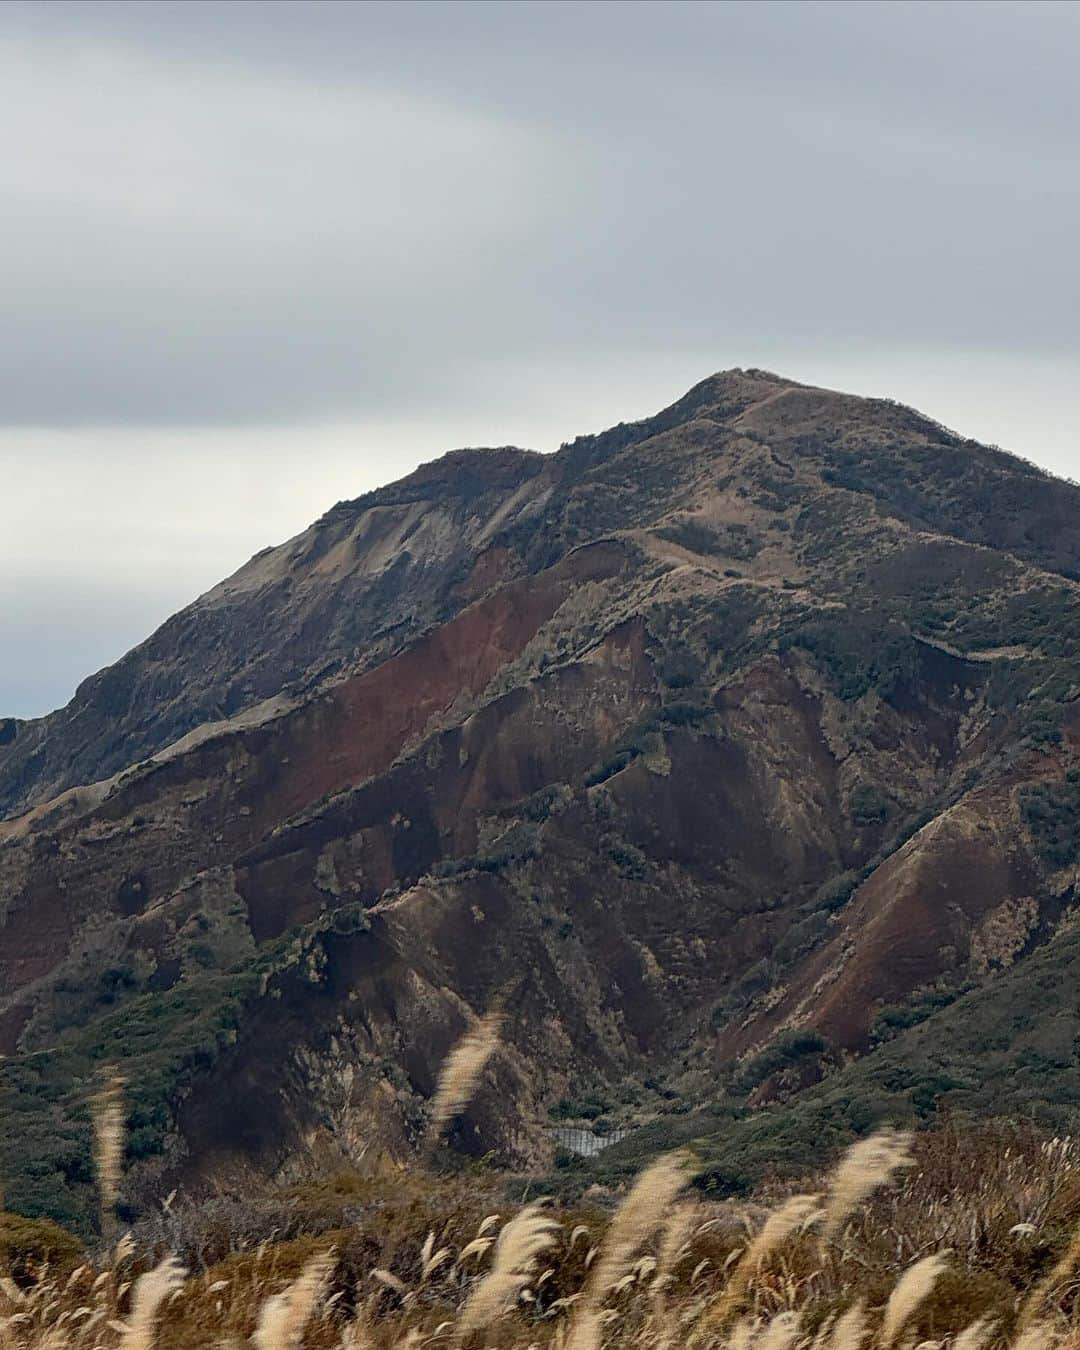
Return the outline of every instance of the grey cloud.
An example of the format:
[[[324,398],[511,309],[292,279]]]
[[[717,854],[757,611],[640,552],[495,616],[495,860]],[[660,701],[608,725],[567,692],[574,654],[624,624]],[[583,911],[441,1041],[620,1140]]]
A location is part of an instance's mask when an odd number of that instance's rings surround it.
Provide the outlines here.
[[[0,414],[8,423],[236,421],[392,410],[404,399],[449,398],[496,355],[526,360],[607,350],[639,355],[664,345],[727,348],[782,333],[786,342],[951,343],[973,348],[1076,353],[1079,282],[1071,256],[1080,224],[1077,95],[1072,68],[1080,11],[1061,5],[791,4],[253,4],[61,4],[9,6],[1,20],[6,94],[22,114],[5,147],[5,237]]]
[[[653,411],[714,368],[763,364],[808,381],[904,399],[959,428],[1079,478],[1080,268],[1080,89],[1075,78],[1080,6],[1033,0],[957,3],[832,0],[729,3],[461,2],[361,3],[276,0],[7,0],[0,13],[0,714],[41,712],[259,546],[286,538],[334,501],[393,478],[455,444],[518,442],[549,450],[565,437]]]

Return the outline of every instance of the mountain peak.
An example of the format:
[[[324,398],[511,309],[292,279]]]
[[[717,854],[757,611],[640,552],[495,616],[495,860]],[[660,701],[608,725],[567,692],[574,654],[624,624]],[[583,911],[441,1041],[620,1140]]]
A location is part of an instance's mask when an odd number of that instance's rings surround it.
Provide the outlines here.
[[[970,443],[903,405],[831,392],[753,367],[713,373],[654,416],[579,437],[552,455],[511,446],[455,449],[400,480],[335,506],[298,538],[264,552],[171,620],[119,663],[84,682],[69,707],[0,739],[0,812],[11,812],[91,778],[111,774],[206,722],[217,722],[273,697],[285,686],[302,688],[385,656],[498,578],[551,565],[572,548],[594,539],[718,513],[719,538],[732,529],[766,529],[776,567],[785,567],[780,541],[822,491],[853,494],[848,501],[912,527],[999,549],[1069,577],[1080,577],[1080,490],[996,450]]]
[[[510,447],[456,450],[393,484],[335,508],[293,540],[259,555],[81,688],[69,708],[33,723],[0,723],[0,804],[17,817],[0,824],[0,1087],[10,1094],[0,1124],[8,1201],[81,1222],[91,1201],[80,1157],[81,1084],[103,1060],[118,1061],[132,1087],[148,1186],[214,1184],[218,1168],[275,1173],[356,1145],[408,1158],[437,1067],[458,1034],[518,979],[494,1092],[481,1093],[455,1141],[533,1167],[549,1163],[548,1108],[601,1098],[616,1129],[691,1118],[695,1107],[812,1102],[834,1136],[871,1127],[844,1084],[884,1056],[921,1095],[906,1103],[873,1079],[870,1099],[897,1121],[957,1093],[1019,1035],[1005,967],[1066,968],[1080,854],[1076,658],[1080,645],[1080,491],[886,400],[857,399],[750,369],[713,374],[656,416],[575,440],[551,456]],[[922,1079],[918,1021],[932,1020],[935,1045],[956,1017],[953,1076]],[[1072,1016],[1067,977],[1038,983],[1036,1017]],[[1043,1114],[1066,1121],[1076,1093],[1067,1085]]]

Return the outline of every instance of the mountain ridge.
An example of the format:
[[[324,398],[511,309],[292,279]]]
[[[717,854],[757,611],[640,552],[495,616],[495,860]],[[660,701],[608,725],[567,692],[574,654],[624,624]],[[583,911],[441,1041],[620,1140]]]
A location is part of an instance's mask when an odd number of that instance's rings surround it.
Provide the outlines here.
[[[706,378],[658,415],[566,443],[551,456],[513,447],[452,450],[398,481],[333,506],[308,529],[285,544],[262,550],[233,574],[176,615],[119,662],[83,680],[69,706],[38,720],[4,719],[0,747],[0,811],[7,813],[76,785],[95,755],[117,769],[150,748],[159,749],[169,742],[158,736],[131,735],[120,747],[102,746],[100,737],[89,754],[37,787],[41,763],[49,760],[50,727],[97,710],[113,718],[126,693],[122,678],[141,652],[152,665],[161,648],[175,648],[188,639],[191,617],[266,581],[272,562],[292,568],[305,553],[308,564],[335,542],[321,536],[367,510],[414,504],[446,496],[468,498],[498,488],[520,489],[533,478],[556,481],[591,467],[663,431],[688,414],[706,408],[742,415],[796,392],[886,409],[941,437],[951,447],[975,445],[902,404],[837,394],[791,381],[769,372],[735,369]],[[213,689],[217,700],[182,710],[167,732],[189,732],[201,721],[239,710],[279,690],[291,678],[309,682],[320,673],[308,655],[266,680],[240,690],[223,680]],[[1002,460],[1001,469],[1043,485],[1066,484],[1024,460],[993,448],[977,447],[983,455]],[[1080,577],[1080,540],[1072,540],[1065,575]],[[840,470],[842,486],[860,487],[849,468]],[[368,642],[377,635],[361,627],[351,637]],[[480,465],[496,473],[470,474],[467,467]],[[232,652],[234,664],[240,664],[244,651]],[[151,687],[146,691],[152,702],[161,692]],[[925,528],[933,528],[933,521],[917,520]],[[251,642],[254,635],[245,630],[244,641]],[[335,650],[336,661],[349,659]],[[385,603],[385,597],[375,596],[375,604]]]
[[[163,627],[69,713],[0,747],[0,924],[0,1120],[0,1166],[20,1207],[85,1224],[86,1137],[77,1084],[106,1059],[120,1061],[132,1077],[133,1204],[156,1185],[292,1172],[370,1148],[404,1158],[417,1139],[436,1067],[456,1034],[511,987],[506,1038],[486,1090],[455,1129],[455,1145],[529,1168],[551,1162],[546,1111],[601,1096],[610,1119],[647,1139],[711,1104],[755,1129],[813,1102],[975,990],[994,1005],[997,976],[1066,941],[1080,855],[1072,779],[1079,753],[1080,491],[886,400],[860,400],[748,370],[713,375],[655,417],[571,442],[550,456],[508,447],[452,452],[398,483],[335,506],[296,539],[260,555]],[[833,1131],[861,1129],[841,1111]]]

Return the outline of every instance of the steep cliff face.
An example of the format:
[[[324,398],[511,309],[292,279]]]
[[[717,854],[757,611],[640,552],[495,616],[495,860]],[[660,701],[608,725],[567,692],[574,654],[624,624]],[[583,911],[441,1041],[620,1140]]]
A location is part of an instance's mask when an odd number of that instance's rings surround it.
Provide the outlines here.
[[[698,1108],[776,1115],[924,1034],[925,1020],[947,1017],[1067,941],[1077,886],[1080,604],[1080,490],[898,407],[807,388],[755,371],[713,376],[655,419],[578,440],[549,458],[512,450],[458,452],[369,497],[340,505],[294,542],[256,558],[43,722],[18,725],[0,746],[0,795],[12,814],[0,826],[0,1035],[4,1172],[13,1202],[81,1222],[86,1173],[85,1079],[104,1061],[122,1062],[132,1084],[131,1157],[144,1186],[288,1171],[325,1157],[407,1153],[415,1144],[438,1063],[473,1015],[498,1001],[507,1011],[506,1042],[455,1141],[525,1166],[550,1161],[549,1113],[606,1115],[643,1135]]]
[[[500,556],[487,548],[493,535],[511,521],[522,522],[541,509],[549,486],[542,455],[506,449],[456,452],[393,486],[337,506],[297,538],[257,555],[238,572],[190,605],[119,662],[83,682],[69,706],[39,721],[0,724],[0,811],[10,815],[79,783],[114,774],[207,722],[224,720],[281,696],[301,697],[321,681],[386,659],[430,626],[454,615],[471,597],[471,589],[499,576]],[[487,552],[486,563],[473,578],[474,563]]]

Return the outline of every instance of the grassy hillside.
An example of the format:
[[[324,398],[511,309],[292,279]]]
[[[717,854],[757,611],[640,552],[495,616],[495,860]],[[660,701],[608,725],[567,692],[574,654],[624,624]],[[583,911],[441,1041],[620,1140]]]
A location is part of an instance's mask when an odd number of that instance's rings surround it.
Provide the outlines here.
[[[1080,1151],[1071,1139],[1050,1140],[1027,1128],[961,1130],[952,1127],[911,1138],[886,1132],[866,1140],[831,1169],[818,1168],[795,1185],[773,1183],[742,1203],[716,1201],[688,1186],[693,1169],[685,1155],[669,1154],[617,1192],[601,1192],[570,1208],[540,1198],[519,1180],[512,1191],[480,1165],[454,1177],[423,1170],[337,1174],[313,1183],[225,1194],[195,1207],[173,1196],[113,1249],[81,1253],[78,1242],[53,1225],[0,1214],[0,1334],[6,1347],[139,1350],[251,1344],[259,1350],[347,1350],[445,1344],[474,1347],[668,1347],[675,1338],[697,1348],[843,1350],[945,1344],[1042,1350],[1077,1336],[1076,1270],[1080,1253]]]

